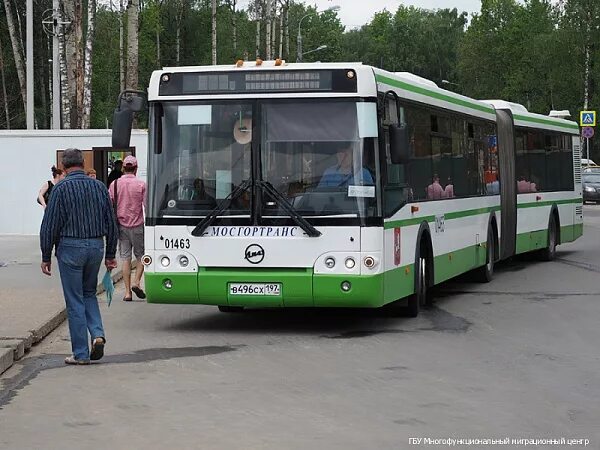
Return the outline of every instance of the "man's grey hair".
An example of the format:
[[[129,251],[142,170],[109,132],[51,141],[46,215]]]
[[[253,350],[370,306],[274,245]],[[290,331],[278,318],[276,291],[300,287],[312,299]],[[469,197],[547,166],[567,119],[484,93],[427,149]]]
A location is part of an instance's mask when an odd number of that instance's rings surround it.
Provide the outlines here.
[[[82,167],[83,169],[84,163],[84,159],[83,154],[80,149],[74,148],[69,148],[64,151],[62,158],[62,163],[65,169],[76,167]]]

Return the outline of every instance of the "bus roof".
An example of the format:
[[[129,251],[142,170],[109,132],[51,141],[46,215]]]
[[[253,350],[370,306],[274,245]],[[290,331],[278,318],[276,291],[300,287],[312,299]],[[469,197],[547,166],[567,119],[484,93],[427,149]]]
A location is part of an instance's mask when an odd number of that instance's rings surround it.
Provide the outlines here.
[[[541,128],[555,131],[568,132],[574,134],[579,134],[579,127],[576,122],[563,119],[530,112],[522,105],[516,103],[499,100],[486,100],[484,101],[498,109],[510,110],[514,118],[515,126]]]
[[[328,70],[343,69],[354,70],[357,77],[357,92],[347,93],[340,92],[280,93],[268,93],[270,98],[309,97],[376,97],[378,91],[394,91],[399,97],[494,121],[496,120],[495,109],[507,109],[512,112],[516,126],[532,127],[579,134],[579,128],[576,122],[529,112],[524,106],[501,100],[476,100],[439,87],[432,81],[407,72],[390,72],[357,62],[315,63],[288,63],[282,60],[279,65],[274,61],[245,61],[239,67],[237,64],[221,65],[173,67],[165,67],[152,73],[148,94],[149,100],[168,99],[188,100],[193,99],[203,99],[238,98],[242,95],[246,98],[264,97],[265,93],[256,92],[252,93],[219,94],[167,97],[158,95],[161,75],[174,73],[231,72],[239,71],[250,72],[257,72],[269,70],[283,71],[302,70]]]
[[[423,103],[469,115],[495,121],[495,109],[488,104],[473,99],[439,87],[433,81],[405,72],[390,72],[374,68],[375,78],[381,91],[393,91],[401,98]]]

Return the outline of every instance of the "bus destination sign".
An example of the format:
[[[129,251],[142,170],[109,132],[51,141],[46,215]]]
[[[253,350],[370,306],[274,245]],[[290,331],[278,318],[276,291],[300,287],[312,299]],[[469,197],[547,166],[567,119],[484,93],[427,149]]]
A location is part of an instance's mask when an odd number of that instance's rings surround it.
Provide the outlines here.
[[[159,90],[159,96],[199,95],[216,94],[251,93],[306,92],[357,92],[356,74],[352,71],[352,77],[348,76],[349,70],[277,70],[257,71],[252,71],[212,72],[179,72],[162,75]]]

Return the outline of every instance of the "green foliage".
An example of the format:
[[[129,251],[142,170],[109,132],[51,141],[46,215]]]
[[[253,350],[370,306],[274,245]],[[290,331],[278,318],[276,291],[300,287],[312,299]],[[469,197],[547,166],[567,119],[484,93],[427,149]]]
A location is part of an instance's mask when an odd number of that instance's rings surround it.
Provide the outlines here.
[[[280,1],[277,5],[289,4],[289,55],[284,51],[283,57],[290,62],[296,61],[298,27],[300,19],[304,53],[326,44],[328,49],[304,55],[304,61],[357,61],[394,71],[407,71],[430,79],[447,88],[475,98],[499,98],[524,104],[530,111],[547,114],[550,109],[569,109],[575,118],[584,103],[586,66],[589,68],[588,98],[590,109],[599,109],[600,91],[600,0],[565,0],[560,10],[552,0],[482,0],[481,10],[468,21],[467,14],[454,9],[429,10],[401,5],[394,11],[384,10],[374,15],[371,21],[358,29],[345,30],[336,12],[321,12],[301,0]],[[146,0],[141,3],[139,38],[139,82],[142,89],[147,86],[152,72],[158,68],[178,65],[206,65],[211,63],[211,0]],[[105,2],[98,5],[94,50],[92,127],[104,128],[110,121],[119,91],[119,41],[118,10],[112,10]],[[254,59],[256,50],[256,11],[264,10],[265,0],[219,0],[217,12],[217,55],[219,64],[232,64],[239,58]],[[49,126],[50,110],[49,87],[51,51],[47,37],[40,28],[36,28],[36,118],[40,127]],[[3,17],[0,24],[9,109],[13,128],[24,127],[25,119],[6,21]],[[51,0],[38,0],[35,9],[37,23],[41,23],[43,11],[51,7]],[[261,21],[260,55],[265,56],[266,27],[263,13],[257,13]],[[279,54],[280,18],[276,22],[275,54]],[[0,109],[0,128],[6,127],[3,103]],[[233,27],[236,23],[237,47],[234,51]],[[25,24],[24,11],[20,7],[21,21]],[[178,28],[180,56],[177,61]],[[449,80],[451,84],[443,85],[441,80]],[[247,9],[240,9],[241,2]]]

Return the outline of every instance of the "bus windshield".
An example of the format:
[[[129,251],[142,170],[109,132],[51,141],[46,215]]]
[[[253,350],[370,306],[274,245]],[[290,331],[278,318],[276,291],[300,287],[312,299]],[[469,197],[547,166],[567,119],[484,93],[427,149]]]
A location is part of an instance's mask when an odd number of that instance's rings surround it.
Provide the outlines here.
[[[304,217],[337,216],[370,217],[380,214],[377,184],[379,171],[376,150],[377,121],[375,104],[352,101],[288,100],[283,101],[213,102],[165,102],[152,108],[162,108],[162,118],[154,121],[149,178],[149,204],[152,217],[179,216],[206,216],[235,192],[235,197],[220,215],[250,217],[254,208],[259,208],[258,215],[266,217],[289,216],[289,206]],[[263,190],[264,183],[269,183],[269,189]]]

